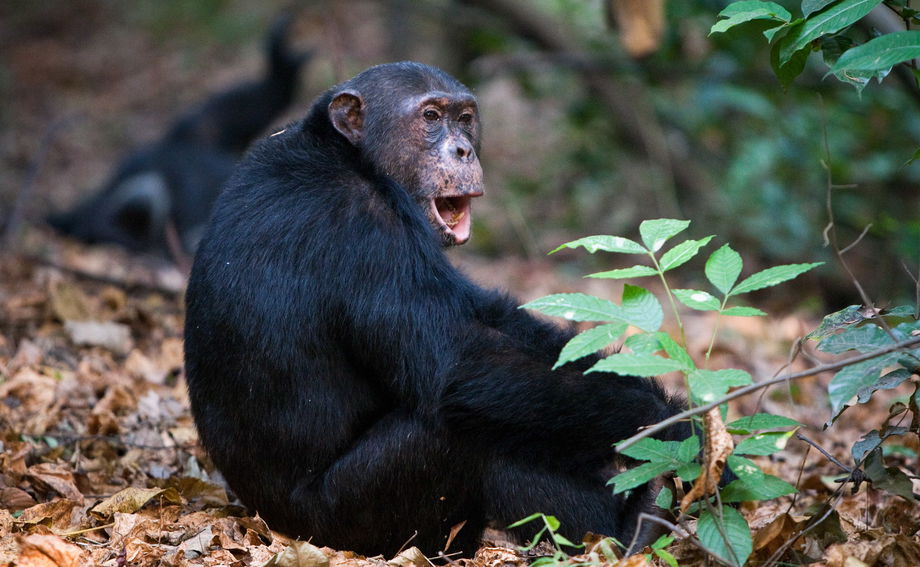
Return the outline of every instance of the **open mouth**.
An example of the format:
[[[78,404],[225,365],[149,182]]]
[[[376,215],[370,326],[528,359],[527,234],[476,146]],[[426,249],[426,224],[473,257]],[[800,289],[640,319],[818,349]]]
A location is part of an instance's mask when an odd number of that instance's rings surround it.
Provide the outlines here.
[[[432,217],[440,224],[441,230],[449,235],[457,245],[465,243],[469,239],[471,232],[471,209],[470,204],[473,197],[481,196],[482,192],[462,195],[437,197],[431,200]]]

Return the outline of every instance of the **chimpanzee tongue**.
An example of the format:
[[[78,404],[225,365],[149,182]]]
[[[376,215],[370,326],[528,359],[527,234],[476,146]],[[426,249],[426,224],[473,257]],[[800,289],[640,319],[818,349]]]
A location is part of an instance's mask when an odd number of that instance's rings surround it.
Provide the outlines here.
[[[452,235],[456,244],[461,244],[465,242],[469,239],[471,226],[471,213],[470,206],[471,196],[467,195],[462,196],[444,197],[439,197],[434,200],[434,205],[437,213],[443,225]]]

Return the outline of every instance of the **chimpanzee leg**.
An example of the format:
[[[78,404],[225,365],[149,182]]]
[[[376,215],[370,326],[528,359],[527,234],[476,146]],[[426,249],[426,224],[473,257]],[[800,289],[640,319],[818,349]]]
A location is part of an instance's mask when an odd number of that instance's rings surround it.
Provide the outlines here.
[[[549,470],[544,466],[513,459],[499,458],[485,471],[483,493],[487,516],[499,529],[535,513],[555,516],[560,522],[560,533],[577,545],[588,532],[617,538],[624,545],[629,545],[640,513],[651,509],[653,497],[651,489],[644,487],[637,489],[628,497],[613,495],[612,488],[606,486],[607,476],[602,470]],[[534,522],[512,530],[512,534],[522,542],[530,540],[542,526]]]
[[[291,495],[292,505],[304,515],[293,520],[301,525],[306,517],[317,530],[314,534],[300,534],[306,537],[314,536],[320,544],[375,555],[392,556],[403,547],[416,546],[429,555],[444,549],[452,527],[467,522],[459,531],[447,551],[471,554],[477,549],[483,527],[480,500],[481,488],[478,462],[482,458],[466,450],[442,431],[435,432],[418,420],[401,412],[394,412],[376,423],[317,480],[297,486]]]

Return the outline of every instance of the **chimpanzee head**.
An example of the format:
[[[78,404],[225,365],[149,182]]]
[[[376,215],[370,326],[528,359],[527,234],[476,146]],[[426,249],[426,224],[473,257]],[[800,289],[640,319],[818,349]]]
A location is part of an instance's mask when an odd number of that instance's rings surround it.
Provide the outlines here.
[[[425,210],[433,227],[440,233],[443,246],[464,244],[469,238],[471,230],[470,200],[483,194],[482,170],[478,157],[480,145],[480,124],[476,99],[464,85],[439,69],[412,62],[400,62],[372,67],[335,88],[328,109],[329,117],[335,129],[361,151],[363,157],[378,170],[406,188]]]

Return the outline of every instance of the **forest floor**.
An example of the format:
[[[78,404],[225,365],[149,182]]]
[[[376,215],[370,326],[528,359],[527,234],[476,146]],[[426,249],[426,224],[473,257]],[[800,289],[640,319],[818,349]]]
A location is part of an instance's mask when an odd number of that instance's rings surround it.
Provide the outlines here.
[[[200,447],[190,414],[182,367],[183,275],[161,261],[132,257],[117,249],[75,245],[32,227],[13,248],[0,251],[0,566],[167,565],[277,565],[370,567],[428,565],[427,560],[410,551],[397,558],[361,558],[345,550],[316,549],[271,531],[262,519],[252,516],[228,493]],[[24,225],[74,201],[83,188],[99,185],[126,149],[152,140],[179,110],[210,92],[260,71],[263,59],[258,42],[196,50],[171,20],[160,36],[142,32],[111,3],[13,3],[0,13],[0,52],[4,59],[0,114],[0,206],[31,189]],[[783,546],[789,546],[780,564],[812,564],[830,567],[920,566],[920,506],[863,484],[855,494],[834,482],[843,472],[804,442],[792,438],[784,451],[756,462],[800,489],[797,495],[740,507],[755,533],[751,565],[762,565]],[[764,410],[803,422],[801,433],[845,464],[852,464],[850,446],[885,420],[893,393],[878,392],[871,403],[850,408],[832,428],[821,428],[829,416],[825,375],[786,384],[732,403],[729,411],[736,416]],[[795,315],[725,321],[712,366],[743,368],[762,381],[785,368],[793,344],[818,324],[812,317]],[[602,281],[570,277],[548,260],[480,259],[458,250],[454,258],[476,281],[509,289],[523,301],[560,291],[581,291],[615,298]],[[472,567],[496,567],[523,563],[527,558],[513,547],[485,546],[476,557],[459,561]],[[686,321],[690,353],[701,356],[716,321],[706,315],[688,314]],[[682,566],[705,565],[705,557],[686,539],[668,547]],[[816,529],[801,534],[806,517],[817,514],[826,503],[835,511]],[[607,564],[611,561],[592,551],[573,562]],[[813,364],[802,355],[785,369],[800,370]],[[920,453],[914,438],[901,454]],[[315,92],[323,82],[306,80],[307,91]],[[627,564],[645,564],[641,554]]]
[[[131,257],[117,249],[84,247],[32,229],[19,253],[0,259],[0,560],[0,565],[263,565],[274,557],[275,565],[341,566],[428,565],[427,560],[412,550],[396,558],[363,558],[344,550],[319,549],[271,531],[259,517],[251,515],[228,493],[197,441],[184,383],[182,363],[182,275],[165,263]],[[783,563],[849,567],[884,565],[920,565],[920,506],[864,485],[855,493],[839,490],[840,470],[803,442],[792,439],[784,452],[758,461],[764,469],[799,487],[798,495],[740,507],[754,530],[755,551],[750,564],[759,566],[783,545],[789,545]],[[821,427],[828,414],[823,376],[775,388],[763,396],[739,400],[731,412],[766,411],[791,417],[805,424],[802,433],[846,464],[850,462],[848,447],[870,428],[878,426],[887,414],[885,402],[856,406],[826,432]],[[789,316],[773,320],[739,319],[725,328],[715,353],[715,364],[747,369],[758,379],[770,378],[786,364],[790,345],[814,327],[815,321]],[[510,260],[498,263],[459,255],[457,262],[477,280],[510,288],[525,300],[551,292],[579,290],[598,293],[592,281],[564,278],[548,264]],[[527,561],[514,547],[485,546],[475,558],[460,561],[467,565],[489,567]],[[705,557],[688,541],[678,541],[669,548],[681,565],[703,565]],[[818,528],[799,535],[806,518],[829,502],[835,511]],[[703,316],[687,320],[689,337],[706,337],[713,321]],[[596,551],[576,558],[577,562],[611,563]],[[690,339],[690,351],[699,355],[707,341]],[[641,555],[621,564],[645,565]],[[809,364],[796,360],[791,368],[803,368]]]

